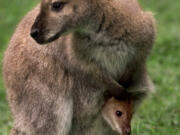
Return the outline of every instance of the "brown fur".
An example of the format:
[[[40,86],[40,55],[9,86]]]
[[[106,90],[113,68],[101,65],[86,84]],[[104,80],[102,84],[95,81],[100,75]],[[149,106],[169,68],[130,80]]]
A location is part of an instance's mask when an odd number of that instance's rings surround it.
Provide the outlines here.
[[[5,54],[3,68],[4,80],[6,85],[9,103],[14,117],[14,124],[11,135],[80,135],[90,135],[90,131],[97,118],[100,121],[102,129],[106,128],[110,133],[103,133],[103,130],[100,130],[98,135],[112,133],[110,127],[104,125],[103,119],[101,119],[99,113],[104,103],[103,94],[106,89],[115,91],[113,96],[116,96],[116,92],[121,93],[119,89],[123,90],[117,82],[118,81],[124,85],[127,91],[137,103],[139,101],[151,90],[151,82],[148,78],[145,65],[146,59],[152,47],[155,33],[154,26],[154,20],[151,13],[142,11],[135,0],[63,0],[67,3],[61,12],[52,12],[50,4],[56,0],[43,0],[40,9],[40,5],[27,14],[18,26],[12,38],[8,48]],[[35,41],[30,37],[31,29],[39,28],[40,35]],[[39,44],[46,44],[44,47]]]

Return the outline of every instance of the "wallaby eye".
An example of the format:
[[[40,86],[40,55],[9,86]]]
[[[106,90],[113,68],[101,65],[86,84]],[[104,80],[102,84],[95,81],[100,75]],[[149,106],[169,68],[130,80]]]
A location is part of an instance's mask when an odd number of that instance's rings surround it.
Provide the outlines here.
[[[123,116],[122,115],[122,112],[120,111],[116,111],[116,115],[119,117]]]
[[[65,4],[65,2],[56,2],[52,3],[51,7],[52,11],[60,11],[62,8],[63,10],[63,8]]]

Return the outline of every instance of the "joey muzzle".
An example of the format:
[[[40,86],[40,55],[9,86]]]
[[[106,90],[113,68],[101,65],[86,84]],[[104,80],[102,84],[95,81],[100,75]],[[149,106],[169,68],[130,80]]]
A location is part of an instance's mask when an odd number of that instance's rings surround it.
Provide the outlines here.
[[[131,135],[131,128],[129,126],[128,128],[125,128],[124,132],[123,130],[123,135]]]

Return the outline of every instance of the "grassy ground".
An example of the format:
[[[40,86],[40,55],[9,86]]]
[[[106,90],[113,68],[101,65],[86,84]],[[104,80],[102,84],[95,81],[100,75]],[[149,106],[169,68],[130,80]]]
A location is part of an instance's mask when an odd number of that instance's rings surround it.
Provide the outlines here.
[[[133,121],[133,135],[180,135],[180,59],[180,7],[179,9],[180,1],[178,0],[140,0],[141,4],[145,9],[150,10],[154,12],[156,16],[158,28],[157,40],[151,56],[148,62],[148,71],[156,86],[156,93],[151,97],[144,102],[140,108]],[[0,0],[0,70],[1,72],[1,64],[3,53],[6,47],[14,29],[16,25],[22,16],[38,2],[34,0]],[[1,135],[7,135],[12,125],[12,121],[6,99],[5,92],[2,81],[2,76],[0,72],[0,134]]]

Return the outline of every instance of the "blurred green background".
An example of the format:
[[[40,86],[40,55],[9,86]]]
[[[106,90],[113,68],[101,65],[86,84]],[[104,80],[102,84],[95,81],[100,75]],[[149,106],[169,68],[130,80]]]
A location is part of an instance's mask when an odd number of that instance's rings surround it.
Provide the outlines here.
[[[132,126],[133,126],[133,135],[180,135],[180,0],[140,0],[141,5],[144,9],[154,11],[157,22],[158,31],[157,35],[157,39],[151,55],[148,61],[148,69],[149,73],[155,84],[156,88],[156,93],[149,98],[142,104],[134,118]],[[1,70],[2,70],[2,65],[3,53],[5,50],[12,34],[17,24],[24,15],[38,3],[38,0],[0,0],[0,135],[8,135],[12,124],[12,120],[6,99],[5,89],[3,85]]]

